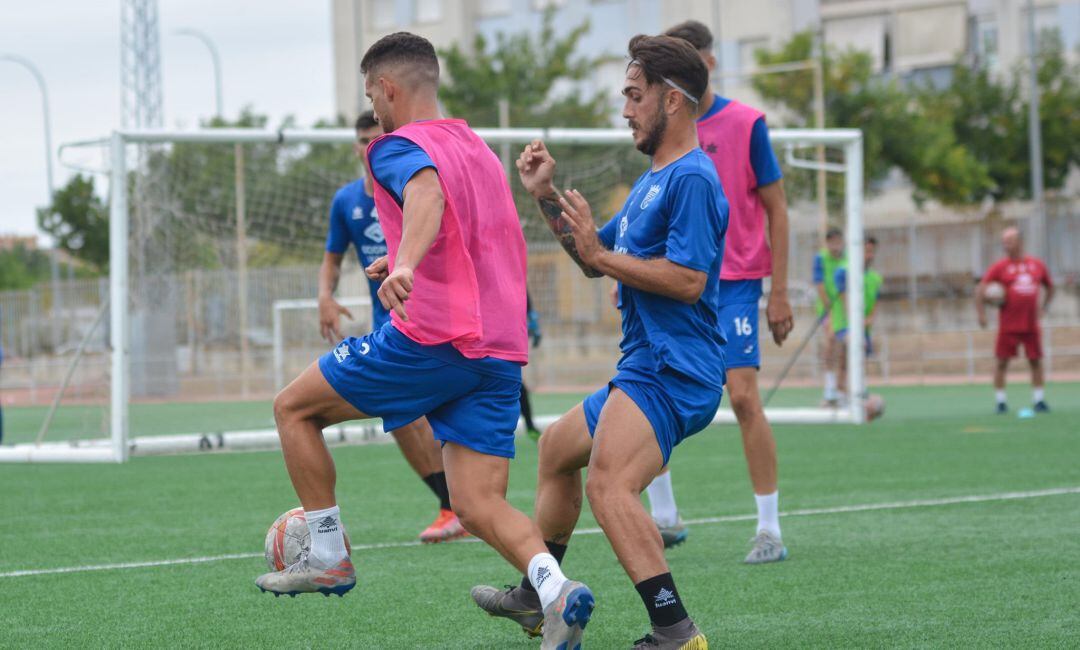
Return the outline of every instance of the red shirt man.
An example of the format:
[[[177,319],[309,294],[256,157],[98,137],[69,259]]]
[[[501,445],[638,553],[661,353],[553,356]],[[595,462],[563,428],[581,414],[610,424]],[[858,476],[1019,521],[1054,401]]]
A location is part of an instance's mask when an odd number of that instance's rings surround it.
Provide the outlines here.
[[[999,325],[995,348],[997,363],[994,378],[998,413],[1007,413],[1005,390],[1005,374],[1010,359],[1016,356],[1022,344],[1032,370],[1033,399],[1036,411],[1048,411],[1043,392],[1043,381],[1041,333],[1039,325],[1039,289],[1042,285],[1046,290],[1042,310],[1046,311],[1053,294],[1053,284],[1044,262],[1038,258],[1024,254],[1022,238],[1017,228],[1006,228],[1001,237],[1006,256],[993,264],[983,277],[978,287],[976,304],[980,325],[985,327],[987,323],[984,298],[986,285],[1000,282],[1006,289],[1005,300],[999,311]]]

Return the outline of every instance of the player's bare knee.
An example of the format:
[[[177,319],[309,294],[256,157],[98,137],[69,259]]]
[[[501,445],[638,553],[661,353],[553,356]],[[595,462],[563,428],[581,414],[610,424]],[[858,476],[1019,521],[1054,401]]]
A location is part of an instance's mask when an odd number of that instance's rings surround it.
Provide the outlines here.
[[[583,465],[580,459],[576,442],[581,433],[575,430],[577,428],[565,415],[548,427],[538,441],[538,450],[539,454],[538,469],[540,475],[563,474],[580,470]]]
[[[749,387],[738,384],[729,384],[729,397],[733,412],[740,423],[749,421],[762,415],[762,410],[760,399],[756,391]]]
[[[603,470],[595,467],[590,467],[585,486],[586,495],[593,511],[599,518],[604,515],[614,502],[627,495],[633,495],[634,491],[617,472]]]
[[[479,536],[483,528],[483,523],[487,518],[486,513],[488,509],[484,503],[484,499],[477,499],[467,491],[459,491],[450,493],[451,508],[463,526],[469,533]]]
[[[291,421],[296,416],[296,401],[288,387],[278,392],[273,401],[273,412],[275,420],[279,427]]]

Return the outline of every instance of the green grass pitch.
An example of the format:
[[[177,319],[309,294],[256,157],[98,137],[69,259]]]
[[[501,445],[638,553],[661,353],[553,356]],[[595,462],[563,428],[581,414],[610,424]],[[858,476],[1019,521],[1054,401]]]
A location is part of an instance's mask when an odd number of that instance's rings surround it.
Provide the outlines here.
[[[715,647],[1077,647],[1080,627],[1080,492],[929,506],[901,502],[1080,487],[1080,384],[1055,384],[1047,390],[1054,413],[1020,421],[1014,411],[1031,397],[1025,385],[1012,390],[1013,415],[994,416],[988,387],[886,388],[887,417],[868,426],[777,426],[783,511],[894,503],[903,507],[787,516],[781,520],[791,558],[783,563],[753,567],[742,565],[753,521],[693,524],[688,542],[667,555],[689,611]],[[471,585],[514,583],[519,577],[489,548],[477,543],[405,546],[435,515],[434,498],[411,473],[394,446],[336,448],[339,499],[354,545],[391,544],[356,551],[359,586],[343,599],[315,596],[276,599],[257,590],[252,581],[266,567],[261,557],[15,577],[15,571],[260,553],[264,532],[277,514],[296,503],[278,452],[138,458],[123,466],[0,466],[0,647],[201,647],[538,648],[510,623],[481,615],[468,598]],[[726,425],[703,431],[678,448],[672,462],[676,495],[687,520],[752,514],[753,504],[737,429]],[[591,584],[598,604],[584,641],[592,648],[626,648],[649,628],[643,607],[602,534],[575,535],[564,564],[567,574]],[[536,446],[522,438],[511,471],[510,500],[530,512],[535,478]],[[38,411],[5,409],[10,437],[32,436]],[[574,396],[537,396],[537,413],[552,413],[574,401]],[[596,527],[587,511],[580,527]]]

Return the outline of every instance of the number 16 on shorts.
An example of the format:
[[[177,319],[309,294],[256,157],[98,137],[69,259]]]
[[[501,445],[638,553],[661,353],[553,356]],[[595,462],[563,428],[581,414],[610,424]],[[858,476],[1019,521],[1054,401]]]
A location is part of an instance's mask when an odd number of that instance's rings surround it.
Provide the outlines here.
[[[722,308],[720,322],[724,327],[727,343],[724,349],[726,365],[727,369],[747,367],[760,368],[760,351],[758,343],[758,306],[756,302],[752,303],[727,305]]]
[[[754,335],[753,328],[748,317],[744,316],[742,317],[736,317],[733,319],[734,325],[734,331],[737,336],[745,337]]]

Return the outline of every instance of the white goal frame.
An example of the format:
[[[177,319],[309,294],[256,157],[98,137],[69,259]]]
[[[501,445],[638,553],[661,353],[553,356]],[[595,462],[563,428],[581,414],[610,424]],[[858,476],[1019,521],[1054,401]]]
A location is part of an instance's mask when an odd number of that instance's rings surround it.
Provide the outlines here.
[[[283,315],[288,311],[318,309],[318,299],[304,298],[306,299],[287,299],[275,300],[272,304],[273,313],[272,318],[272,335],[274,379],[274,389],[279,390],[284,388],[286,382],[285,367]],[[335,299],[339,304],[346,307],[372,307],[371,297],[345,297]]]
[[[0,462],[125,462],[131,453],[141,453],[152,441],[145,437],[135,441],[130,438],[128,406],[130,401],[130,339],[128,269],[129,220],[127,186],[126,146],[134,144],[209,143],[230,144],[278,143],[305,144],[349,144],[356,138],[352,129],[227,129],[177,130],[159,129],[114,131],[109,138],[69,144],[65,146],[102,145],[109,146],[110,204],[110,324],[111,348],[110,435],[107,441],[90,441],[77,446],[67,443],[43,443],[0,448]],[[769,133],[775,146],[804,147],[824,145],[843,149],[844,163],[829,163],[828,170],[845,172],[845,219],[849,280],[847,307],[850,332],[863,332],[863,137],[859,129],[777,129]],[[862,423],[864,419],[864,352],[862,335],[847,337],[849,403],[843,408],[770,409],[765,413],[773,422],[828,423]],[[480,129],[475,130],[488,144],[520,144],[536,139],[565,144],[627,144],[632,138],[627,129],[528,129]],[[170,436],[160,436],[155,448],[183,452],[191,445],[187,437],[174,449],[165,444]],[[726,409],[719,412],[716,422],[735,421]]]

